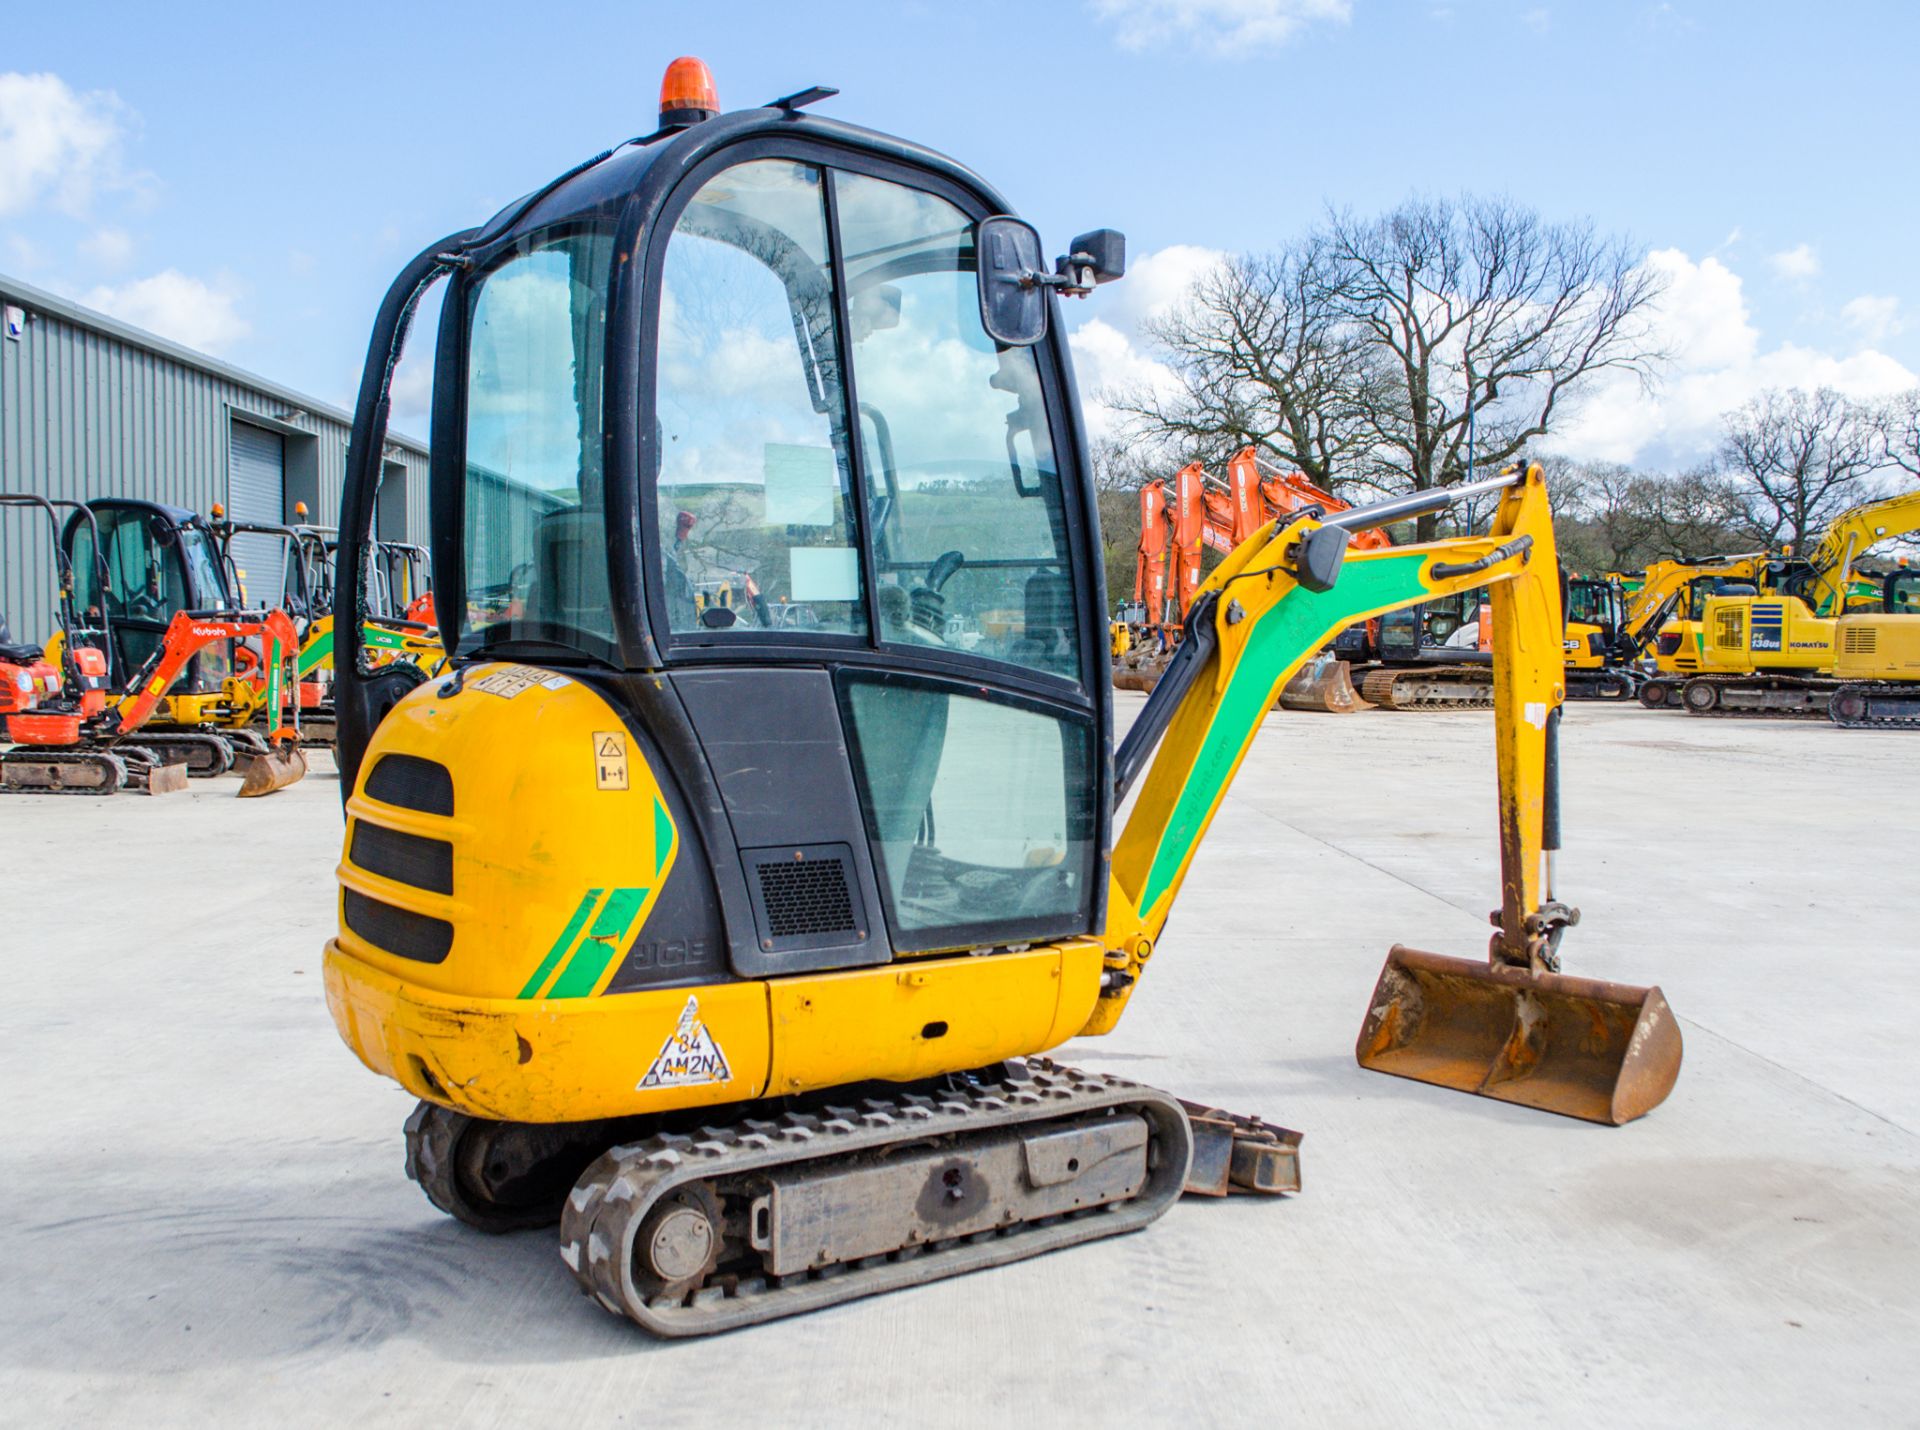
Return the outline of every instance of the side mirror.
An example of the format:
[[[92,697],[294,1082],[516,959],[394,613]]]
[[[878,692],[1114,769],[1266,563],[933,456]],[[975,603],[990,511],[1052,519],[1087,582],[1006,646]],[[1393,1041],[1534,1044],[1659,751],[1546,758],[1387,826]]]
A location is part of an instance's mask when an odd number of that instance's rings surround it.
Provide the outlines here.
[[[1040,237],[1032,226],[1009,216],[994,216],[979,221],[976,233],[977,278],[983,327],[994,342],[1011,347],[1033,346],[1047,335],[1046,285],[1039,280],[1043,275]]]
[[[1124,276],[1126,264],[1126,243],[1124,234],[1114,229],[1100,229],[1078,236],[1072,241],[1065,262],[1077,284],[1083,287],[1094,286],[1116,280]]]

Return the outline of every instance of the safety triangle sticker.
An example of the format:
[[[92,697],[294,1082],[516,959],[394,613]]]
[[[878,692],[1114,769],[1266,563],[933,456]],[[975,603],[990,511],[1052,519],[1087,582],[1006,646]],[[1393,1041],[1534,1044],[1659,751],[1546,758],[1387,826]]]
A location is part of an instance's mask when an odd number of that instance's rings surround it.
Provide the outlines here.
[[[637,1086],[640,1090],[727,1082],[731,1075],[724,1053],[700,1019],[696,996],[689,996],[677,1026],[667,1039],[646,1074]]]

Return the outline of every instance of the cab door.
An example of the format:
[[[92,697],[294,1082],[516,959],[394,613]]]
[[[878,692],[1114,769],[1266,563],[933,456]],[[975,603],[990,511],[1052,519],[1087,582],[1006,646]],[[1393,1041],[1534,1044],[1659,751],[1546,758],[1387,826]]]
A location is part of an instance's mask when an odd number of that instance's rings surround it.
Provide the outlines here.
[[[900,164],[792,149],[716,164],[679,212],[661,265],[651,418],[656,468],[645,491],[652,631],[694,704],[724,668],[734,695],[709,728],[739,709],[749,671],[812,666],[828,679],[764,681],[788,702],[830,700],[856,809],[859,873],[871,873],[893,953],[1001,946],[1090,931],[1102,916],[1105,705],[1098,567],[1057,334],[1036,349],[997,346],[981,322],[974,253],[975,223],[992,210],[958,185]],[[725,736],[729,767],[748,763],[749,732]],[[795,757],[770,734],[762,763],[770,769]],[[815,712],[789,702],[784,717],[814,726]]]

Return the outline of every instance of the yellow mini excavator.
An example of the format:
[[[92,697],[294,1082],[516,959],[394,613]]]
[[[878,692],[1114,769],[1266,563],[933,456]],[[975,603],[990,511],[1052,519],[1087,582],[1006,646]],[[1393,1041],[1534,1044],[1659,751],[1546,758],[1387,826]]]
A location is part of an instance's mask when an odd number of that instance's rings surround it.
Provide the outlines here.
[[[335,622],[339,761],[347,824],[325,992],[340,1035],[364,1063],[420,1099],[407,1125],[407,1168],[436,1206],[484,1230],[559,1224],[562,1260],[601,1306],[665,1337],[713,1333],[1142,1228],[1182,1193],[1297,1189],[1297,1134],[1035,1056],[1115,1026],[1145,976],[1194,853],[1282,684],[1336,632],[1373,615],[1491,587],[1502,890],[1487,958],[1393,949],[1367,1008],[1356,1051],[1367,1068],[1603,1123],[1627,1122],[1663,1100],[1679,1072],[1681,1037],[1660,993],[1564,975],[1558,946],[1577,913],[1554,897],[1562,620],[1552,522],[1539,468],[1327,516],[1300,514],[1261,526],[1204,582],[1177,656],[1116,748],[1095,490],[1057,302],[1122,274],[1125,241],[1106,229],[1080,236],[1056,264],[983,179],[929,149],[810,114],[824,88],[721,115],[703,65],[670,67],[659,130],[580,165],[482,225],[431,244],[398,276],[379,311],[363,374],[343,499]],[[449,674],[366,659],[363,574],[394,365],[421,291],[445,279],[432,424],[432,577]],[[1353,534],[1489,494],[1499,503],[1487,536],[1349,552]],[[751,584],[755,600],[701,606],[695,593],[720,578]]]

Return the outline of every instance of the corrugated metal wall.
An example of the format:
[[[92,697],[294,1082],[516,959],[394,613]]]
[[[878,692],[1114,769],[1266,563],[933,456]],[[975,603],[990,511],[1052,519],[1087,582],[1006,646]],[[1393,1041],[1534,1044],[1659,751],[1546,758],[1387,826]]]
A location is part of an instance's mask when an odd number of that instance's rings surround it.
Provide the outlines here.
[[[139,496],[203,512],[227,498],[232,419],[244,417],[288,435],[290,485],[299,466],[293,448],[308,445],[317,475],[317,501],[309,520],[331,526],[337,516],[351,418],[342,412],[0,276],[0,301],[26,309],[29,318],[18,341],[0,335],[0,489],[78,500],[110,495]],[[54,569],[43,516],[0,507],[0,606],[18,639],[40,642],[51,632]],[[407,466],[411,539],[426,544],[427,464],[424,448],[389,438],[389,459]]]

